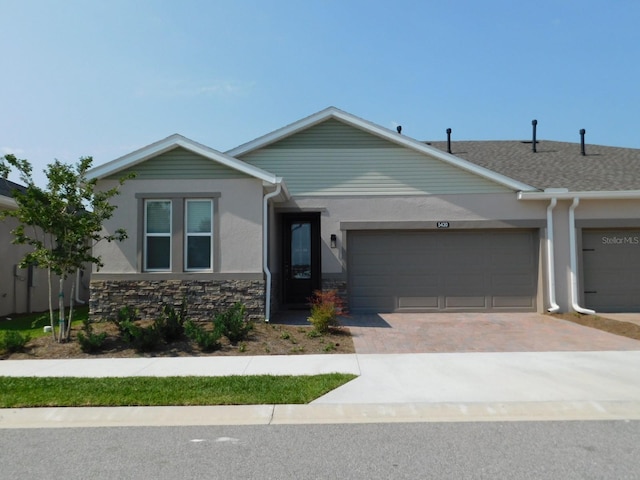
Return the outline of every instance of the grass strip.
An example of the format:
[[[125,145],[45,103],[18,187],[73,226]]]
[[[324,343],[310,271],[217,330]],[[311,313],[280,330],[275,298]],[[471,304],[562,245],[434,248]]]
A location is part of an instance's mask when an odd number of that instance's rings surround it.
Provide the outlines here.
[[[0,377],[0,408],[103,406],[169,406],[224,405],[293,404],[305,404],[354,379],[356,375],[332,373],[308,376],[274,376],[270,375],[211,377],[117,377],[99,378],[60,377]]]
[[[20,314],[9,317],[0,317],[0,332],[12,330],[18,331],[22,334],[28,334],[32,339],[44,336],[51,336],[52,333],[44,332],[43,327],[50,325],[49,311],[32,314]],[[82,325],[82,320],[88,318],[88,307],[83,306],[74,309],[73,316],[72,327],[78,327]],[[58,311],[54,311],[54,316],[56,327],[58,329]]]

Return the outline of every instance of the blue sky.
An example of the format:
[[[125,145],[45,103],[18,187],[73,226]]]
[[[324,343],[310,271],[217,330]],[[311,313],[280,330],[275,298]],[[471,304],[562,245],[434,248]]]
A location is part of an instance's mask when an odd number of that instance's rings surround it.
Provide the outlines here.
[[[422,140],[445,140],[445,129],[453,128],[453,140],[526,139],[531,135],[531,120],[537,118],[539,139],[579,142],[579,130],[585,127],[587,143],[640,148],[638,111],[640,106],[640,3],[636,0],[440,1],[314,0],[271,1],[119,0],[0,0],[0,62],[0,154],[11,153],[31,161],[38,172],[54,159],[73,163],[81,156],[93,156],[96,166],[177,132],[222,152],[332,105],[386,127],[403,126],[403,134]]]

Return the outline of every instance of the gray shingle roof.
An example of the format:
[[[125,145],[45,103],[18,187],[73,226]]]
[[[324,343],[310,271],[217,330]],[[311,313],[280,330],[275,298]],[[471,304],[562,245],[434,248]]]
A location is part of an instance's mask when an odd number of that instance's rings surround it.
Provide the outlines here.
[[[12,192],[15,190],[19,190],[23,191],[27,188],[21,185],[2,178],[0,178],[0,195],[6,197],[13,198]]]
[[[581,155],[580,144],[563,142],[538,140],[537,145],[537,153],[532,153],[532,142],[512,141],[451,141],[452,154],[476,164],[540,189],[551,188],[566,188],[572,191],[599,191],[640,190],[640,149],[622,148],[587,144],[585,148],[586,156]],[[447,141],[427,142],[433,146],[446,152],[447,148]]]

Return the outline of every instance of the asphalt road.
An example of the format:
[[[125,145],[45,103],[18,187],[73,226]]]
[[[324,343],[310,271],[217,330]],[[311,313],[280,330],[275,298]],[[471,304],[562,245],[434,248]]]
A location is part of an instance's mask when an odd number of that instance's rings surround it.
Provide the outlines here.
[[[5,479],[201,479],[426,479],[640,479],[640,421],[604,421],[586,422],[570,421],[566,422],[426,423],[395,424],[174,427],[19,429],[0,430],[0,478]]]

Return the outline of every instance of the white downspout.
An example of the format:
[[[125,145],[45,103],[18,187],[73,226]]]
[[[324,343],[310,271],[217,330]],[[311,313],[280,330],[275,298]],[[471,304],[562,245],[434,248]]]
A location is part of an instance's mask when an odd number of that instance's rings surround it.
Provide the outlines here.
[[[80,275],[80,269],[76,269],[76,279],[75,298],[75,302],[80,305],[86,304],[85,303],[85,302],[79,298],[80,292],[79,294],[80,286],[80,280],[81,282]]]
[[[553,210],[557,204],[557,198],[553,197],[547,209],[547,262],[548,284],[548,292],[550,307],[546,310],[550,313],[558,312],[560,308],[556,301],[555,273],[554,250]]]
[[[274,191],[264,196],[263,203],[263,268],[266,278],[265,301],[265,322],[268,323],[270,319],[271,299],[271,282],[272,276],[268,264],[269,253],[268,248],[268,236],[269,232],[268,225],[268,201],[272,198],[280,194],[281,190],[281,183],[277,183]]]
[[[595,311],[581,307],[578,303],[578,292],[577,269],[577,247],[575,221],[575,210],[579,204],[580,200],[579,197],[574,197],[572,204],[569,209],[569,232],[570,254],[570,266],[571,288],[571,294],[572,308],[577,312],[583,314],[594,314]]]

